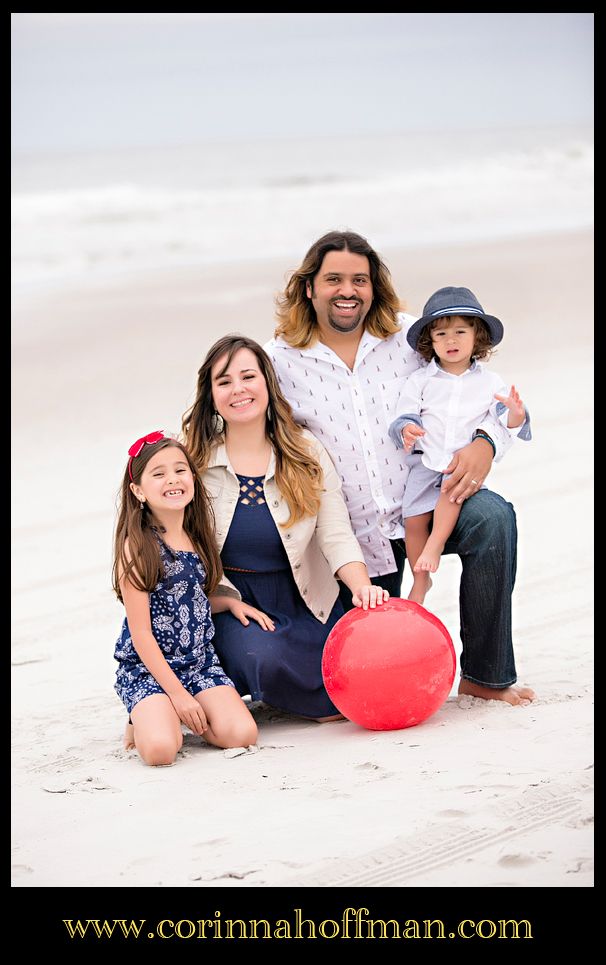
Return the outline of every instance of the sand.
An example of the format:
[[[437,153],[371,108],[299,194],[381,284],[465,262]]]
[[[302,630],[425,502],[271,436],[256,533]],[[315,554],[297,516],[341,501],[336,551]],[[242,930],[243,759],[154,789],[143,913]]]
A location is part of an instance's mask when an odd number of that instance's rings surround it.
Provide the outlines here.
[[[490,366],[517,386],[531,411],[535,440],[518,444],[490,476],[489,484],[515,504],[520,534],[518,576],[514,599],[514,639],[519,678],[539,693],[533,705],[520,707],[456,696],[456,687],[437,714],[413,729],[369,732],[350,722],[320,725],[253,704],[260,733],[258,753],[216,750],[188,734],[175,767],[154,770],[120,747],[125,713],[113,690],[113,649],[124,612],[109,590],[115,497],[131,440],[152,429],[179,430],[181,414],[193,398],[197,369],[209,345],[221,334],[237,330],[265,342],[273,331],[273,298],[293,264],[271,261],[105,279],[73,289],[15,297],[13,318],[13,761],[12,886],[19,888],[365,888],[585,888],[593,885],[592,706],[592,238],[590,232],[570,232],[471,245],[384,251],[398,291],[417,315],[431,291],[446,284],[466,285],[505,323],[505,339]],[[446,557],[425,604],[445,623],[459,652],[458,557]]]

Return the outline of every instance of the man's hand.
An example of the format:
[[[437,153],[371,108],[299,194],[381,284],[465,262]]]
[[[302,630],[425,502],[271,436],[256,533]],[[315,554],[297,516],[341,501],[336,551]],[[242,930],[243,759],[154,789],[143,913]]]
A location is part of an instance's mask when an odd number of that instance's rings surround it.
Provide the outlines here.
[[[460,504],[480,489],[492,466],[493,454],[493,448],[487,440],[479,438],[454,454],[449,466],[443,472],[447,474],[451,474],[449,479],[444,481],[441,492],[448,494],[450,502]]]

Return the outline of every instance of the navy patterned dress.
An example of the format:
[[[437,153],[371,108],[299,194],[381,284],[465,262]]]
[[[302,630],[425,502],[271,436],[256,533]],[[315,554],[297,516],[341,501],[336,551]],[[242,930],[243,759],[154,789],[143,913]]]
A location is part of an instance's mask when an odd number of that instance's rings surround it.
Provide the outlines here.
[[[215,633],[208,600],[203,589],[206,575],[198,554],[188,551],[172,551],[157,534],[164,576],[149,595],[152,632],[167,662],[188,692],[195,696],[198,692],[220,685],[234,686],[220,664],[211,641]],[[113,655],[119,664],[116,674],[115,690],[124,703],[129,714],[134,706],[146,696],[165,693],[138,656],[132,641],[126,617]]]
[[[324,688],[321,670],[322,651],[329,632],[344,612],[338,598],[325,624],[321,623],[306,606],[292,575],[289,561],[275,524],[264,499],[263,478],[238,475],[241,493],[221,555],[226,576],[239,589],[243,600],[266,613],[275,623],[275,631],[266,631],[252,619],[246,627],[230,613],[217,613],[214,618],[217,632],[215,643],[220,660],[242,696],[247,695],[285,711],[308,717],[332,716],[339,713]]]

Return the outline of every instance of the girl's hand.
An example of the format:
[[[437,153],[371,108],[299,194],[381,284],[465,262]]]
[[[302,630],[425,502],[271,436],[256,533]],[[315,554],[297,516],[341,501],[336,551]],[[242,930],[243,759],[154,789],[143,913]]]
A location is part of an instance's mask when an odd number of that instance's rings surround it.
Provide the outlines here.
[[[514,385],[512,385],[509,396],[502,396],[495,393],[494,397],[508,408],[509,414],[507,424],[509,428],[517,428],[523,424],[526,418],[526,414],[524,405]]]
[[[370,584],[360,586],[352,595],[352,601],[355,607],[361,607],[365,610],[370,608],[374,608],[389,599],[389,593],[381,587]]]
[[[425,431],[419,426],[414,423],[407,423],[402,430],[402,437],[405,451],[410,452],[413,448],[416,440],[426,434]]]
[[[248,626],[250,622],[248,618],[255,620],[264,630],[275,631],[275,625],[271,618],[261,611],[242,601],[230,599],[228,607],[230,611],[244,626]]]
[[[183,691],[175,695],[170,695],[170,699],[176,712],[182,723],[194,733],[200,736],[207,730],[208,724],[206,716],[199,702],[187,691],[184,688]]]

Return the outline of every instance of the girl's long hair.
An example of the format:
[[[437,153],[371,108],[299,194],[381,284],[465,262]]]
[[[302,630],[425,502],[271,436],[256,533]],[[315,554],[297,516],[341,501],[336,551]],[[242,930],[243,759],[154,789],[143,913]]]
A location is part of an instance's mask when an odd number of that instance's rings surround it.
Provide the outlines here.
[[[300,426],[293,419],[291,407],[281,392],[271,360],[260,345],[251,339],[239,334],[232,334],[223,337],[211,346],[199,371],[195,402],[183,416],[182,429],[185,444],[202,474],[209,464],[211,452],[223,439],[223,433],[218,430],[213,401],[211,376],[213,367],[220,358],[226,356],[221,372],[226,371],[235,353],[241,349],[248,349],[255,355],[267,386],[269,404],[265,427],[266,435],[274,450],[276,462],[275,480],[279,490],[287,503],[290,514],[283,526],[287,528],[304,517],[318,515],[323,482],[322,468],[314,456]]]
[[[218,584],[222,575],[221,563],[214,536],[214,519],[211,505],[197,469],[185,447],[177,439],[165,438],[156,443],[144,445],[139,455],[131,460],[132,481],[127,464],[120,491],[117,520],[115,531],[112,576],[112,586],[118,598],[122,603],[121,580],[128,579],[137,590],[151,592],[164,575],[157,537],[153,530],[160,528],[146,502],[143,507],[130,488],[131,481],[139,485],[145,467],[153,456],[164,448],[175,447],[183,452],[194,478],[194,495],[192,501],[185,507],[183,528],[189,537],[206,573],[205,592],[209,596]],[[127,557],[126,548],[127,539],[129,552]]]
[[[332,231],[323,236],[312,245],[299,268],[292,273],[284,292],[276,298],[278,324],[275,330],[275,337],[282,336],[289,345],[298,348],[306,348],[316,342],[318,337],[318,328],[315,310],[307,292],[307,283],[313,287],[314,278],[320,270],[326,254],[332,251],[346,251],[368,257],[373,293],[372,303],[364,321],[365,329],[374,336],[383,339],[400,330],[397,314],[401,306],[392,284],[389,271],[377,253],[363,237],[353,232]]]

